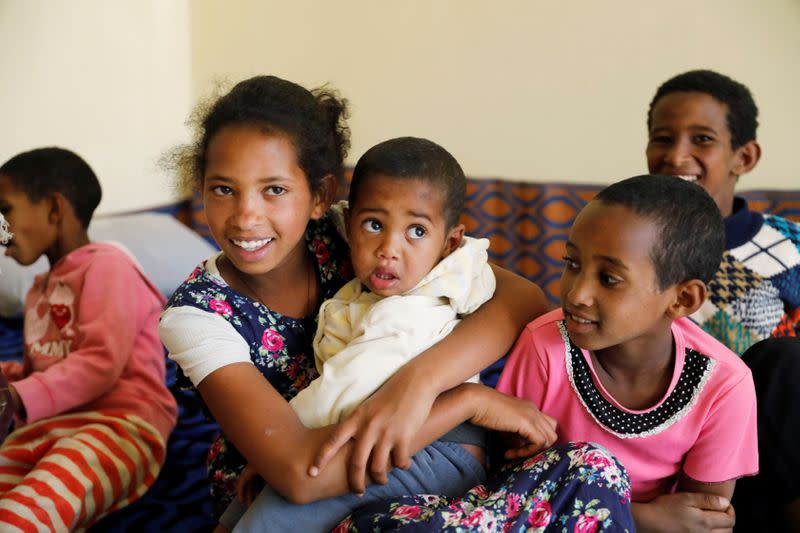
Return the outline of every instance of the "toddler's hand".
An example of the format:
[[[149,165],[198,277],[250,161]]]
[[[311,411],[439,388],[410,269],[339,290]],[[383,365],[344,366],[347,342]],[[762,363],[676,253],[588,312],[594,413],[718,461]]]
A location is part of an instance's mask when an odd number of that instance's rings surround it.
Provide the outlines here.
[[[557,423],[555,419],[548,415],[541,412],[533,402],[523,399],[503,394],[493,389],[481,386],[476,392],[482,397],[477,403],[476,413],[470,421],[475,424],[492,430],[511,433],[519,436],[523,440],[517,446],[505,452],[505,458],[509,459],[530,456],[553,445],[557,439],[556,427]]]
[[[320,471],[342,446],[352,439],[355,443],[348,464],[348,482],[352,492],[360,494],[365,490],[367,469],[373,482],[384,484],[388,481],[387,475],[391,465],[400,468],[409,468],[411,441],[425,422],[437,395],[414,386],[411,380],[403,379],[399,371],[367,400],[338,425],[322,447],[309,470],[309,475],[314,476]]]
[[[249,464],[245,466],[238,479],[236,488],[237,497],[246,507],[250,506],[265,486],[265,481]]]

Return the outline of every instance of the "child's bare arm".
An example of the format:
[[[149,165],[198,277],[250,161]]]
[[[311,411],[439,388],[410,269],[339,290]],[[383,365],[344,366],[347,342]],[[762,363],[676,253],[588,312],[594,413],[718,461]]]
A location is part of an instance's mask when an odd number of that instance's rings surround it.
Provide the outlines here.
[[[444,401],[455,402],[450,396],[471,406],[469,410],[472,414],[468,421],[478,426],[515,436],[519,444],[508,450],[505,456],[510,459],[532,455],[543,449],[550,447],[556,440],[556,421],[551,417],[541,412],[531,401],[504,394],[486,386],[472,383],[466,383],[439,396],[428,419],[420,432],[415,438],[418,446],[433,440],[442,432],[450,429],[455,418],[444,410],[449,407]]]
[[[472,423],[487,428],[509,427],[509,429],[495,430],[500,438],[499,446],[503,451],[503,456],[507,461],[532,456],[554,445],[557,439],[557,421],[552,417],[540,411],[534,402],[527,399],[513,396],[484,386],[485,390],[478,415],[471,419]],[[524,420],[526,425],[530,425],[530,437],[526,436],[524,432],[517,429],[513,424],[520,424]]]
[[[367,470],[376,481],[384,481],[390,463],[400,467],[408,465],[411,454],[410,443],[426,418],[436,397],[443,392],[461,383],[504,355],[510,348],[525,325],[548,309],[546,298],[539,287],[525,279],[499,267],[493,266],[497,287],[493,297],[476,311],[463,319],[450,335],[405,365],[372,396],[339,425],[330,438],[320,449],[311,467],[313,472],[322,469],[330,458],[348,441],[353,440],[355,444],[348,470],[351,487],[355,490],[363,489]]]
[[[735,481],[711,484],[699,482],[683,476],[678,485],[676,493],[661,496],[648,503],[632,503],[632,511],[637,527],[637,531],[648,532],[710,531],[720,532],[731,531],[735,522],[735,512],[730,502],[735,486]]]
[[[677,492],[685,492],[710,494],[720,496],[731,501],[737,481],[733,480],[719,483],[705,483],[692,479],[684,474],[678,482]]]
[[[320,446],[331,434],[335,426],[316,429],[309,429],[303,426],[290,406],[250,363],[234,363],[214,371],[199,384],[198,389],[228,438],[233,442],[255,471],[276,491],[292,502],[302,504],[347,493],[348,454],[354,449],[352,443],[345,444],[331,459],[327,468],[314,477],[308,475],[308,465]],[[412,453],[422,448],[459,423],[472,419],[478,423],[493,425],[492,429],[507,431],[518,431],[528,440],[536,440],[535,422],[537,413],[530,413],[529,402],[510,397],[504,399],[509,415],[492,417],[489,411],[495,408],[487,405],[487,394],[500,395],[490,389],[474,384],[463,384],[437,397],[429,418],[412,440],[410,447]],[[246,409],[245,405],[257,405],[259,409]]]

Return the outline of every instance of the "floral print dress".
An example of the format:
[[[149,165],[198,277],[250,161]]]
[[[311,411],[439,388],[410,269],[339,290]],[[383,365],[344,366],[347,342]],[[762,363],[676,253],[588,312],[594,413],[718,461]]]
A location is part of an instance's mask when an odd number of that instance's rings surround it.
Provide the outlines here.
[[[356,511],[336,528],[336,533],[398,530],[406,532],[448,531],[453,532],[558,532],[593,533],[598,531],[633,532],[635,528],[630,509],[630,482],[622,465],[605,449],[594,444],[577,442],[564,444],[547,450],[533,457],[507,465],[485,483],[475,487],[459,498],[450,498],[433,495],[410,496],[366,505]]]
[[[315,366],[312,342],[316,329],[316,308],[311,316],[299,319],[282,315],[232,289],[220,278],[208,272],[205,260],[175,292],[165,308],[189,306],[223,316],[249,344],[251,360],[277,391],[288,401],[318,376]],[[320,284],[320,303],[334,294],[342,285],[353,277],[349,256],[349,247],[336,231],[331,214],[310,222],[305,236],[308,249],[316,260],[316,270]],[[223,511],[235,495],[236,480],[247,462],[229,440],[220,434],[208,453],[208,468],[212,493],[218,513]],[[187,388],[193,388],[191,383],[179,370],[178,383]]]

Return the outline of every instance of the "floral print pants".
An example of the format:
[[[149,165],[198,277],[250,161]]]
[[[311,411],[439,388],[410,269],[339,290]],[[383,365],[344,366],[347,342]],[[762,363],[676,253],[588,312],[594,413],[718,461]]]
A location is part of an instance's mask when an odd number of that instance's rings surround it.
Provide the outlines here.
[[[635,528],[630,509],[630,483],[624,468],[607,450],[594,444],[580,442],[561,445],[547,450],[533,457],[507,465],[484,484],[478,485],[458,499],[429,495],[419,495],[370,504],[358,509],[335,529],[335,533],[400,530],[406,532],[437,531],[460,532],[474,531],[489,532],[563,532],[592,533],[597,531],[634,532]]]

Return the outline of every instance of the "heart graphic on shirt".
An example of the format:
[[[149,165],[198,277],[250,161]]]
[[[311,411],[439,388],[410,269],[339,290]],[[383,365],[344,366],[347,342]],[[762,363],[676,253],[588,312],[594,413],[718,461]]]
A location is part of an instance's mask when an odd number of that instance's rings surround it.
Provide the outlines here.
[[[26,343],[32,343],[41,339],[45,334],[50,324],[51,319],[47,304],[42,297],[40,300],[26,312],[24,322],[24,335]]]
[[[53,320],[55,322],[59,329],[63,329],[70,321],[71,317],[71,309],[69,306],[62,304],[50,304],[50,313]]]

